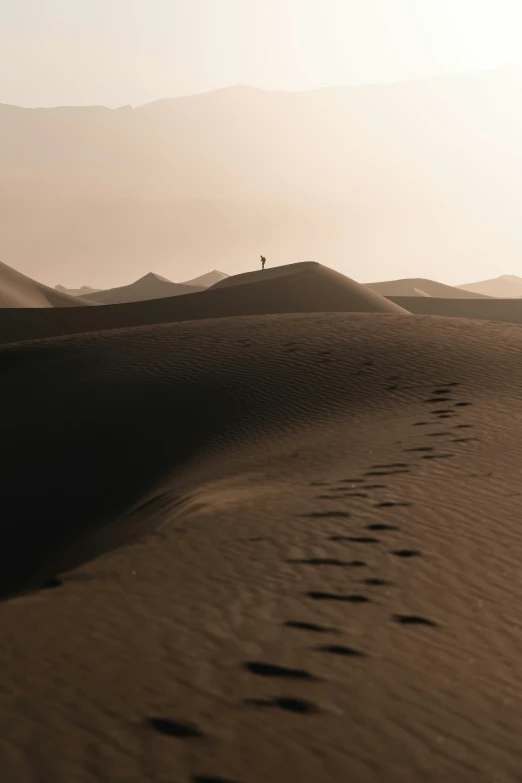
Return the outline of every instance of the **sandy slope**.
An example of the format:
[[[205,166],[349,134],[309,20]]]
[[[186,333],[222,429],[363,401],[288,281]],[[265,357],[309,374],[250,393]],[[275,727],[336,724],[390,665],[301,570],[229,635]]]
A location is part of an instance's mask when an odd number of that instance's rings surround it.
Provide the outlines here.
[[[426,296],[447,299],[485,299],[489,298],[486,294],[460,288],[440,283],[432,280],[420,278],[392,280],[366,284],[368,288],[386,297],[411,296]]]
[[[5,264],[0,261],[0,308],[56,308],[85,306],[91,304],[66,293],[51,288],[30,278]]]
[[[432,297],[428,298],[416,296],[393,296],[390,300],[414,314],[486,320],[513,323],[522,323],[522,299],[498,299],[494,298],[474,299],[444,299]]]
[[[207,273],[188,281],[183,282],[184,285],[190,285],[199,286],[205,288],[211,287],[220,281],[230,276],[226,274],[217,270],[212,270],[211,272]]]
[[[101,291],[97,291],[83,295],[81,299],[101,304],[112,304],[141,301],[183,295],[200,291],[203,287],[195,285],[174,283],[154,273],[149,273],[138,280],[128,285]]]
[[[4,594],[46,581],[82,558],[135,536],[137,542],[62,576],[63,585],[4,601],[0,618],[0,766],[8,783],[64,782],[259,783],[366,781],[370,783],[512,783],[521,779],[518,746],[522,696],[518,666],[522,640],[519,521],[522,408],[520,401],[522,334],[517,326],[393,315],[331,314],[236,318],[131,329],[8,346],[0,349],[3,406],[2,497],[6,509],[0,578]]]
[[[407,313],[402,308],[352,280],[317,263],[306,263],[286,266],[264,271],[261,278],[253,272],[254,282],[245,281],[240,285],[217,286],[197,294],[98,307],[72,313],[30,310],[0,310],[0,342],[6,342],[107,329],[179,321],[247,315],[298,312],[383,312]],[[235,277],[244,278],[244,274]]]
[[[461,285],[457,288],[470,292],[474,292],[500,298],[513,298],[522,297],[522,278],[515,275],[503,275],[492,279]]]

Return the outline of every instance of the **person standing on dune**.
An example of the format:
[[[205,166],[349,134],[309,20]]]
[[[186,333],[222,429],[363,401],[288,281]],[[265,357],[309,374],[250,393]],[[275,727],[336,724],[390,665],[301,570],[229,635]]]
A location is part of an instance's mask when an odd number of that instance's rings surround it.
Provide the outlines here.
[[[264,270],[266,262],[266,258],[264,256],[260,256],[261,260],[262,270]]]

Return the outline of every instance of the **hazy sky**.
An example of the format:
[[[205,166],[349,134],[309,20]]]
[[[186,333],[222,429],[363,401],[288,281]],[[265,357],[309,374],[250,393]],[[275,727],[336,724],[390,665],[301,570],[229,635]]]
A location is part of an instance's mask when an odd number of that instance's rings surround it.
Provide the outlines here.
[[[298,90],[329,85],[395,81],[432,75],[497,67],[510,62],[522,65],[522,0],[0,0],[0,102],[29,106],[74,104],[137,105],[160,98],[195,93],[239,83],[270,89]]]

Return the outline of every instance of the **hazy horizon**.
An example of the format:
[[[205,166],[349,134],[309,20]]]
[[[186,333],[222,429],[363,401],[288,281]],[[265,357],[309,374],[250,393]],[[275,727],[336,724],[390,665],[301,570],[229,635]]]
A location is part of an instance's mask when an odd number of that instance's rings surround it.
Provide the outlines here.
[[[242,83],[269,90],[303,91],[333,85],[385,84],[497,68],[512,63],[522,66],[518,32],[522,27],[522,6],[515,0],[485,0],[479,4],[470,0],[397,0],[291,0],[190,0],[93,0],[88,4],[75,0],[51,0],[43,5],[39,0],[0,0],[1,25],[0,38],[4,67],[0,75],[0,103],[32,107],[105,105],[114,108],[128,104],[136,106],[164,98],[198,94]]]
[[[271,266],[313,259],[362,282],[421,276],[452,285],[522,272],[522,55],[517,34],[522,27],[522,4],[513,0],[373,0],[93,0],[88,4],[74,0],[0,0],[3,67],[0,77],[0,260],[51,286],[108,288],[127,284],[151,271],[178,282],[218,268],[232,275],[254,268],[263,253]]]

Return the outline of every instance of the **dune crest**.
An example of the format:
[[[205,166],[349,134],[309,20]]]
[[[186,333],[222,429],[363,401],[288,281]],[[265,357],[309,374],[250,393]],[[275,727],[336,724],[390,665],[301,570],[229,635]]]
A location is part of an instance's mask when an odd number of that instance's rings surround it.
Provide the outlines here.
[[[0,342],[8,342],[101,330],[170,322],[237,316],[286,313],[343,312],[391,313],[409,315],[408,311],[358,283],[316,262],[304,262],[228,277],[213,287],[195,293],[145,301],[124,302],[76,311],[68,315],[58,311],[0,311]],[[157,291],[157,281],[153,280],[153,288]]]

